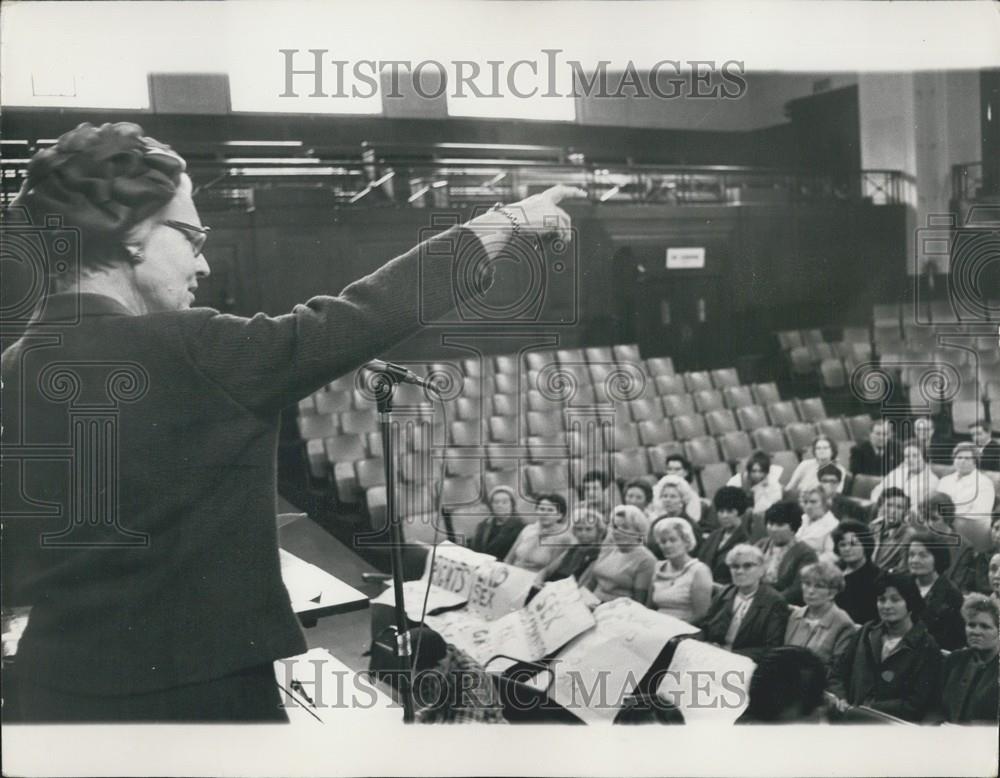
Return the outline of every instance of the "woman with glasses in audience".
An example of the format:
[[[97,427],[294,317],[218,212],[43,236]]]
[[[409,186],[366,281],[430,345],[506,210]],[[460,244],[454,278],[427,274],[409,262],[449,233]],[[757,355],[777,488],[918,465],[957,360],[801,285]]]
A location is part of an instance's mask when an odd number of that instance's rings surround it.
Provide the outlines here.
[[[764,571],[764,558],[760,548],[747,544],[739,544],[728,552],[726,562],[730,569],[733,583],[717,595],[701,624],[701,638],[717,645],[755,660],[764,654],[768,649],[783,645],[789,614],[787,603],[775,589],[763,581]]]
[[[574,540],[570,532],[566,514],[567,506],[564,498],[557,494],[545,494],[539,496],[536,501],[538,517],[537,521],[526,526],[522,529],[503,561],[514,566],[529,570],[540,571],[554,561]]]
[[[921,503],[937,490],[938,479],[927,463],[922,448],[916,440],[909,440],[903,446],[903,462],[888,473],[873,489],[869,498],[873,503],[878,501],[881,494],[887,487],[896,487],[902,489],[910,499],[911,504],[917,505]]]
[[[854,635],[834,669],[828,689],[835,698],[834,708],[841,714],[853,706],[866,706],[906,721],[919,722],[935,703],[941,668],[941,650],[920,619],[923,603],[920,593],[911,576],[900,571],[880,574],[875,587],[878,619],[866,623]]]
[[[785,644],[808,648],[819,656],[828,667],[832,667],[844,652],[857,627],[848,614],[835,604],[835,598],[844,589],[844,574],[836,565],[822,561],[807,566],[801,571],[802,589],[805,605],[791,607],[785,638]]]
[[[940,686],[940,702],[945,721],[957,724],[986,724],[995,727],[998,721],[998,645],[1000,641],[1000,605],[983,594],[973,593],[966,597],[961,609],[968,647],[954,651],[944,659]]]
[[[928,532],[918,532],[911,538],[907,548],[907,569],[917,585],[924,602],[921,618],[930,634],[943,649],[952,650],[965,645],[965,631],[960,612],[963,600],[961,592],[942,574],[947,570],[949,557],[947,548],[936,535]]]
[[[832,535],[840,566],[844,573],[844,587],[835,598],[835,603],[847,613],[856,624],[862,624],[877,618],[875,583],[881,571],[870,561],[874,548],[874,538],[866,525],[858,521],[844,520],[834,531]]]
[[[800,503],[803,509],[802,523],[796,533],[796,540],[807,544],[816,552],[820,559],[832,562],[836,559],[835,549],[832,534],[839,524],[838,519],[829,511],[829,499],[826,493],[820,486],[802,489],[800,496]]]
[[[649,518],[636,506],[618,505],[612,512],[609,542],[581,579],[580,585],[590,589],[602,603],[619,597],[629,597],[644,604],[647,600],[656,559],[643,542],[649,533]]]
[[[712,591],[712,575],[707,565],[691,555],[695,544],[695,536],[689,524],[681,518],[664,518],[656,524],[653,533],[665,559],[655,567],[647,605],[658,611],[690,623],[697,623],[706,613],[711,603]]]
[[[501,560],[508,554],[524,526],[524,522],[515,511],[516,497],[514,490],[510,486],[500,485],[489,491],[487,501],[491,515],[477,525],[475,533],[469,545],[472,550],[491,555]]]
[[[811,447],[812,457],[802,460],[794,471],[790,480],[785,489],[793,494],[797,494],[803,489],[819,486],[818,475],[819,468],[827,464],[835,462],[838,452],[837,442],[825,435],[819,435],[813,441]],[[842,482],[838,491],[844,487]]]
[[[540,572],[536,580],[536,586],[541,587],[545,582],[560,580],[571,576],[580,581],[583,575],[599,555],[604,546],[605,537],[607,533],[607,523],[604,516],[599,512],[585,507],[578,507],[571,517],[571,525],[574,543],[563,550],[556,559]]]

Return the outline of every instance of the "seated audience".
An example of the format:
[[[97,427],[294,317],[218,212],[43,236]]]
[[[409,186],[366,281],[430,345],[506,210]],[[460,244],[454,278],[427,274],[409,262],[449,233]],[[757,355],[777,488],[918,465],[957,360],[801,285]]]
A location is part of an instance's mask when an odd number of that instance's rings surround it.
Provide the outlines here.
[[[759,658],[748,687],[748,707],[735,723],[740,724],[784,724],[815,721],[822,710],[827,673],[824,664],[812,651],[796,646],[783,646],[766,651]]]
[[[732,486],[725,486],[718,490],[712,499],[717,521],[719,526],[709,534],[702,544],[698,552],[698,558],[709,567],[715,583],[725,585],[731,583],[731,577],[725,561],[727,553],[738,544],[748,542],[748,537],[742,525],[742,519],[749,506],[749,499],[742,489]]]
[[[842,522],[832,535],[836,550],[840,560],[840,565],[844,572],[844,589],[835,597],[835,603],[845,611],[856,624],[862,624],[877,618],[875,582],[880,572],[870,559],[874,550],[874,539],[868,527],[860,522],[848,520]]]
[[[757,661],[767,650],[783,644],[788,618],[788,606],[779,593],[763,580],[763,555],[758,547],[740,543],[728,552],[726,560],[731,572],[733,583],[716,596],[701,625],[700,638]]]
[[[642,511],[634,506],[619,505],[612,511],[610,541],[602,550],[598,557],[580,579],[580,585],[589,588],[602,603],[620,597],[630,597],[643,604],[647,601],[651,579],[656,562],[656,558],[643,543],[649,533],[649,519]]]
[[[818,476],[818,470],[825,465],[835,462],[838,451],[837,442],[824,435],[815,437],[811,446],[812,458],[807,458],[801,461],[794,471],[785,489],[793,494],[798,494],[803,488],[811,488],[819,485]],[[843,482],[837,490],[842,491]]]
[[[960,615],[963,594],[942,574],[947,568],[949,558],[947,549],[934,534],[927,532],[917,532],[911,537],[907,550],[908,571],[914,579],[924,603],[921,618],[930,634],[943,649],[952,650],[961,647],[965,644],[964,626]]]
[[[983,550],[990,544],[985,519],[991,515],[995,499],[995,488],[992,480],[978,470],[978,449],[974,443],[959,443],[953,450],[953,463],[956,471],[941,478],[938,485],[938,490],[952,498],[955,505],[955,530],[978,550]]]
[[[994,472],[1000,471],[1000,442],[993,439],[989,423],[980,419],[969,426],[972,442],[977,448],[979,459],[979,469]]]
[[[566,515],[567,506],[564,498],[557,494],[544,494],[537,498],[538,521],[524,526],[504,560],[508,564],[529,570],[538,571],[542,570],[562,554],[566,547],[574,542]]]
[[[658,611],[690,623],[697,623],[706,613],[711,603],[713,582],[711,572],[707,565],[691,555],[695,545],[695,536],[688,522],[679,518],[665,518],[658,521],[653,532],[665,560],[655,566],[647,605]]]
[[[867,523],[869,519],[869,507],[863,502],[841,494],[839,490],[845,479],[845,472],[840,466],[834,463],[829,463],[819,468],[817,472],[817,479],[828,500],[830,512],[839,520],[848,519],[855,519]]]
[[[866,706],[907,721],[919,722],[935,703],[941,666],[941,649],[928,632],[919,617],[923,602],[914,580],[905,573],[888,572],[880,574],[875,587],[879,619],[866,623],[854,635],[833,671],[828,691],[837,698],[835,709],[844,713],[850,706]]]
[[[801,573],[804,606],[791,606],[785,637],[786,645],[801,646],[814,652],[827,667],[831,667],[842,655],[857,626],[848,614],[835,604],[835,598],[844,589],[844,574],[838,567],[828,562],[820,562],[805,566]]]
[[[992,558],[1000,552],[1000,511],[996,511],[992,517],[990,528],[990,543],[988,548],[975,554],[972,559],[973,573],[972,591],[989,594],[995,590],[991,582],[990,566]]]
[[[948,568],[943,575],[963,593],[975,591],[975,552],[968,542],[954,531],[954,505],[950,497],[940,492],[934,492],[919,507],[914,525],[935,534],[938,540],[947,550],[949,557]]]
[[[855,445],[851,448],[849,466],[850,472],[856,475],[869,475],[883,478],[898,465],[898,454],[897,447],[893,439],[891,423],[885,419],[874,424],[869,434],[869,440]]]
[[[652,510],[651,505],[653,502],[653,493],[652,486],[644,480],[640,479],[635,479],[626,484],[623,496],[624,504],[636,506],[648,514]]]
[[[474,536],[469,544],[471,550],[492,555],[501,560],[505,558],[524,526],[524,522],[515,512],[515,492],[511,487],[500,485],[491,490],[486,501],[491,515],[478,524]]]
[[[579,491],[579,496],[584,506],[600,512],[605,516],[609,516],[614,503],[613,499],[609,493],[610,479],[607,473],[601,470],[590,470],[583,475]]]
[[[998,667],[998,642],[1000,638],[1000,605],[983,595],[974,593],[967,596],[961,609],[968,647],[954,651],[944,659],[940,687],[940,700],[942,712],[946,721],[957,724],[984,724],[996,726],[998,722]]]
[[[536,580],[536,585],[540,587],[546,582],[560,580],[571,576],[580,581],[584,573],[597,558],[603,548],[607,527],[607,523],[603,514],[588,508],[580,507],[571,516],[571,527],[575,543],[564,549],[560,555],[542,570]]]
[[[698,524],[693,520],[687,512],[687,501],[683,490],[691,488],[686,483],[679,479],[662,485],[659,498],[650,506],[656,510],[652,515],[650,535],[647,540],[647,546],[657,559],[661,559],[661,551],[652,534],[657,522],[664,518],[680,518],[689,523],[696,539],[695,554],[700,547],[701,539],[701,531]]]
[[[828,497],[822,487],[816,487],[802,489],[800,501],[803,510],[802,523],[796,534],[796,540],[806,543],[815,551],[820,558],[832,562],[836,559],[832,534],[833,530],[838,526],[839,522],[829,509]]]
[[[765,515],[766,538],[757,543],[764,557],[764,581],[774,586],[787,603],[801,605],[802,599],[799,573],[804,566],[819,561],[816,552],[807,544],[796,540],[795,536],[802,523],[801,510],[797,503],[789,502],[779,502],[769,508]]]
[[[697,524],[701,520],[702,506],[700,498],[692,486],[693,470],[688,460],[680,454],[670,454],[665,461],[666,474],[653,488],[653,500],[654,504],[660,501],[660,493],[664,485],[672,483],[680,488],[685,500],[685,510],[688,517]],[[655,507],[651,512],[655,513]]]
[[[910,500],[903,491],[897,487],[888,487],[881,496],[877,517],[872,522],[870,527],[874,541],[874,550],[871,561],[883,571],[896,569],[905,570],[905,553],[909,540],[915,529],[907,520],[910,507]]]
[[[758,450],[753,452],[746,462],[742,473],[737,473],[727,482],[727,486],[738,487],[744,491],[752,501],[752,511],[761,514],[774,503],[780,501],[783,493],[780,478],[783,470],[781,466],[772,464],[770,455],[763,451]]]
[[[886,488],[897,487],[903,490],[913,504],[919,504],[937,490],[938,479],[927,463],[919,444],[915,441],[908,441],[903,447],[903,461],[891,471],[875,486],[870,495],[870,500],[875,503]]]

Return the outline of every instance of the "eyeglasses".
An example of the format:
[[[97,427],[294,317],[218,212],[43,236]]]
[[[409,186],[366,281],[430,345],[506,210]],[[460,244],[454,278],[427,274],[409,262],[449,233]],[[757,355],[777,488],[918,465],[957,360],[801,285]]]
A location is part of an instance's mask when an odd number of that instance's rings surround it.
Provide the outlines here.
[[[816,590],[830,590],[832,587],[826,585],[821,583],[816,583],[808,581],[802,581],[802,589],[808,588]]]
[[[732,570],[750,570],[758,566],[758,563],[754,562],[749,562],[745,563],[734,563],[726,565]]]
[[[164,225],[176,230],[182,234],[192,246],[195,256],[199,256],[203,253],[211,228],[207,226],[199,226],[180,221],[172,220],[166,220]]]

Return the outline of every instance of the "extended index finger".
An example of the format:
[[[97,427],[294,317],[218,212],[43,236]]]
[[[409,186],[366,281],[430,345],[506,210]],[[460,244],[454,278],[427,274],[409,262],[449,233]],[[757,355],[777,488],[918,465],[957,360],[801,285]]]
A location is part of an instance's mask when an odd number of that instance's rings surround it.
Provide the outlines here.
[[[574,199],[585,198],[588,196],[586,191],[577,187],[563,184],[559,184],[547,189],[546,194],[551,198],[554,203],[558,203],[564,199]]]

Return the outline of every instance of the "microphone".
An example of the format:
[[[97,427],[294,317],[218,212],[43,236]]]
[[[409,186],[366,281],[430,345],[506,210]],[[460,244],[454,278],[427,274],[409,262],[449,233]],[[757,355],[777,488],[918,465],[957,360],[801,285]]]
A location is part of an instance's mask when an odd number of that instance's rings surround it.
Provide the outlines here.
[[[399,383],[410,383],[424,388],[428,388],[433,391],[437,391],[436,387],[425,379],[402,365],[375,359],[370,361],[364,365],[364,368],[375,373],[382,373],[388,375],[394,380]]]

